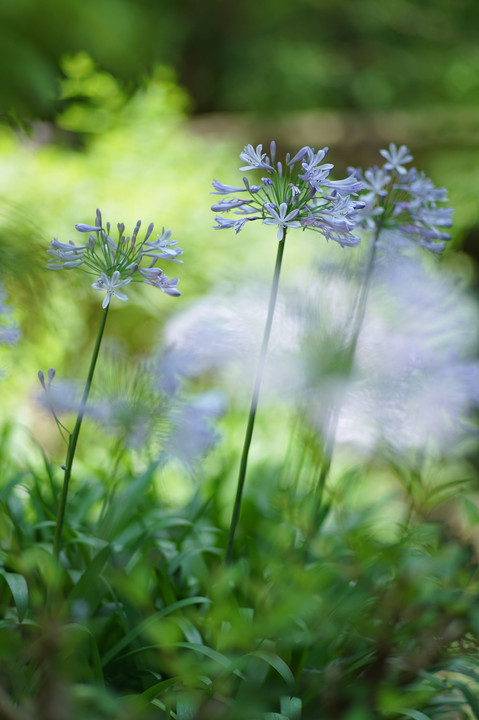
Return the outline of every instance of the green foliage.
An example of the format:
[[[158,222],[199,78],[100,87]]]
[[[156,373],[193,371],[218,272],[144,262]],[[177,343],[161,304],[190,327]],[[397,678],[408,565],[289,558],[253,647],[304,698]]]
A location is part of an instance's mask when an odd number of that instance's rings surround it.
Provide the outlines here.
[[[59,83],[65,68],[61,58],[72,53],[87,52],[104,72],[113,74],[129,92],[138,87],[156,64],[172,66],[200,112],[222,110],[275,112],[324,108],[405,108],[456,104],[473,106],[478,90],[478,54],[475,29],[479,18],[475,0],[457,0],[453,8],[448,0],[422,2],[367,0],[340,3],[308,0],[292,3],[285,0],[257,3],[248,1],[236,6],[215,0],[199,3],[189,0],[179,4],[171,0],[103,0],[100,6],[92,0],[64,3],[52,0],[40,5],[31,0],[3,1],[0,13],[0,62],[11,71],[2,75],[0,112],[13,118],[54,116],[62,102]],[[103,74],[105,98],[114,104],[116,92]],[[66,113],[65,122],[77,124],[81,118]],[[95,96],[101,85],[91,89]]]
[[[8,351],[15,367],[2,384],[2,409],[16,421],[0,423],[0,716],[15,720],[131,720],[224,720],[402,720],[479,719],[479,584],[477,572],[478,477],[473,442],[437,459],[376,451],[366,459],[349,448],[337,454],[328,485],[317,492],[325,456],[324,439],[299,403],[292,422],[291,409],[274,402],[261,408],[237,541],[238,562],[225,568],[224,553],[243,416],[229,387],[230,408],[221,425],[222,443],[201,465],[189,470],[159,460],[156,445],[128,446],[134,417],[118,436],[86,418],[69,498],[59,565],[52,554],[64,446],[50,435],[54,422],[39,411],[33,398],[37,369],[55,364],[60,377],[81,376],[98,318],[98,298],[72,275],[67,280],[43,270],[45,248],[53,235],[69,240],[75,220],[91,222],[97,204],[106,216],[134,224],[137,215],[173,228],[192,270],[179,271],[187,305],[221,279],[239,285],[269,271],[270,248],[253,229],[247,244],[214,235],[207,201],[211,181],[233,152],[229,142],[220,143],[196,136],[184,121],[189,102],[169,71],[161,69],[135,93],[125,91],[109,58],[112,29],[95,63],[72,42],[64,65],[63,103],[52,143],[0,130],[0,264],[25,335],[18,349]],[[403,101],[408,79],[407,46],[428,29],[426,17],[446,35],[440,69],[453,62],[465,89],[474,86],[461,64],[475,61],[470,45],[453,61],[446,30],[447,13],[443,3],[416,8],[368,2],[342,7],[303,0],[293,13],[286,3],[247,4],[242,12],[253,19],[250,45],[240,54],[244,29],[238,8],[224,8],[201,40],[225,77],[235,77],[236,89],[223,78],[221,103],[241,108],[246,102],[246,70],[257,65],[268,19],[269,63],[282,82],[265,87],[251,71],[248,96],[260,106],[281,107],[289,87],[299,107],[304,87],[316,102],[328,102],[336,85],[338,106],[360,104],[368,93],[376,106]],[[142,360],[156,345],[167,318],[178,311],[138,291],[127,306],[110,312],[112,343],[98,370],[98,397],[107,400],[120,392],[134,410],[149,407],[148,423],[163,439],[168,400],[157,398],[142,369]],[[301,359],[328,380],[339,380],[350,371],[337,329],[328,334],[314,312]],[[475,220],[473,157],[447,151],[430,159],[440,178],[456,174],[453,191],[460,207],[459,235]],[[127,1],[118,4],[119,39],[149,30]],[[299,237],[289,260],[290,273],[323,256]],[[64,6],[67,37],[79,31],[72,19],[96,17],[92,4]],[[17,32],[24,14],[43,23],[33,2],[2,7]],[[360,55],[364,71],[349,88],[350,67],[364,38],[372,39],[373,62]],[[238,20],[229,42],[213,43],[210,34],[231,16]],[[449,260],[458,284],[465,281],[464,259],[452,253]],[[429,85],[428,102],[452,92],[442,79]],[[378,63],[397,64],[401,59],[405,77],[378,72]],[[56,73],[53,59],[47,73],[40,62],[37,71],[51,90]],[[213,380],[210,370],[186,388],[203,390]],[[199,5],[187,24],[190,35],[201,30]],[[29,65],[28,27],[17,50]],[[320,18],[324,45],[318,50],[312,18]],[[421,50],[433,63],[436,41],[431,35]],[[464,30],[467,2],[459,5],[455,22]],[[351,46],[337,48],[337,37],[347,30]],[[298,56],[304,84],[292,82]],[[141,64],[152,48],[146,44],[135,63]],[[202,82],[203,57],[193,82]],[[426,81],[415,78],[411,97]],[[386,27],[391,54],[384,60]],[[41,87],[31,104],[43,102]],[[165,6],[173,20],[179,8]],[[301,48],[293,35],[305,32]],[[58,58],[66,49],[59,38]]]
[[[398,523],[396,537],[385,541],[376,530],[367,505],[363,511],[347,504],[352,475],[342,477],[343,501],[337,493],[316,535],[305,545],[311,497],[290,485],[263,484],[256,501],[271,511],[261,522],[250,522],[247,515],[257,509],[246,504],[242,538],[250,550],[241,549],[242,561],[229,568],[223,567],[224,533],[213,502],[204,504],[199,494],[178,508],[165,503],[158,486],[158,469],[152,466],[140,475],[120,474],[113,494],[84,468],[72,490],[54,599],[48,596],[57,569],[51,557],[57,489],[54,470],[39,458],[26,473],[9,460],[1,495],[0,521],[2,526],[1,572],[0,676],[3,692],[1,709],[41,719],[47,690],[61,700],[70,717],[138,718],[279,718],[292,720],[341,717],[439,719],[450,711],[465,717],[467,706],[477,718],[479,598],[475,550],[469,541],[467,520],[460,533],[451,525],[423,519],[421,512],[430,513],[427,503],[419,504],[407,527]],[[12,437],[5,436],[1,459],[6,463]],[[439,506],[461,502],[451,492]],[[405,488],[402,502],[405,510],[410,496]],[[470,491],[462,490],[467,503],[472,502]]]

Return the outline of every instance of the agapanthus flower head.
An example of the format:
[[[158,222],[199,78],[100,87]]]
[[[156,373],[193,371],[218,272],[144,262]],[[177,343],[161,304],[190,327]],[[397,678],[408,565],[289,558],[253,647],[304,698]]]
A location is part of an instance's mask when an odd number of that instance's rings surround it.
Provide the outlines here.
[[[436,188],[431,180],[414,168],[407,169],[403,166],[412,161],[413,157],[406,146],[397,147],[392,142],[387,150],[381,150],[380,154],[387,160],[380,169],[376,166],[363,172],[360,168],[349,168],[350,172],[364,185],[360,197],[365,203],[364,208],[359,211],[360,226],[369,230],[377,230],[379,245],[394,240],[396,245],[406,245],[411,241],[435,253],[441,252],[451,236],[442,229],[452,226],[452,209],[438,205],[448,200],[445,188]]]
[[[131,236],[125,236],[125,225],[121,222],[117,224],[118,236],[115,240],[110,237],[110,222],[103,226],[101,212],[97,209],[94,225],[79,223],[74,226],[79,233],[89,234],[88,242],[79,246],[73,242],[63,243],[56,238],[53,239],[47,253],[52,259],[45,267],[54,270],[73,269],[78,267],[97,278],[91,287],[105,293],[102,304],[103,308],[107,308],[113,296],[125,302],[129,299],[122,289],[132,282],[142,282],[157,287],[167,294],[174,296],[181,295],[177,288],[178,278],[170,280],[156,264],[160,259],[181,263],[178,257],[184,251],[176,246],[178,241],[171,239],[171,230],[163,230],[156,240],[150,240],[155,225],[151,222],[142,241],[138,240],[142,220],[138,220]],[[147,262],[145,266],[141,267],[142,262]]]
[[[247,178],[243,178],[244,188],[225,184],[217,180],[213,180],[214,195],[244,194],[238,197],[218,201],[211,207],[214,212],[226,213],[231,211],[236,217],[230,218],[216,217],[216,229],[233,228],[238,233],[248,221],[259,220],[268,225],[276,225],[278,242],[283,241],[287,229],[292,228],[312,229],[320,232],[328,239],[334,240],[342,246],[355,246],[361,241],[353,232],[364,202],[353,198],[363,187],[363,183],[353,174],[342,180],[329,179],[334,164],[322,162],[328,151],[327,146],[319,150],[306,146],[300,149],[291,159],[289,153],[283,162],[276,161],[276,145],[273,140],[270,146],[270,157],[264,152],[261,144],[255,148],[251,145],[246,146],[240,157],[247,165],[240,167],[242,171],[256,170],[262,172],[261,184],[252,186]]]

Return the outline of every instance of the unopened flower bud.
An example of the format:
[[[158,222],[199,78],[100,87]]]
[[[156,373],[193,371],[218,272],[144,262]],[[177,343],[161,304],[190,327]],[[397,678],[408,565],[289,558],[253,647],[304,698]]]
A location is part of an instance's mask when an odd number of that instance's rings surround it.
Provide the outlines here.
[[[79,223],[75,225],[76,230],[80,232],[96,232],[101,230],[101,226],[95,226],[82,223]]]

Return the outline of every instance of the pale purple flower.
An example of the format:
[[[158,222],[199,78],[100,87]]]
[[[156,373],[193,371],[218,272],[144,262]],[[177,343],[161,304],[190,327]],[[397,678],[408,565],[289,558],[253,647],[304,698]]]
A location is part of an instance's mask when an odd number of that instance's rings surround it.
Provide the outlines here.
[[[4,319],[7,323],[7,325],[0,325],[0,344],[5,344],[12,345],[16,344],[21,336],[21,332],[11,321],[11,308],[4,302],[7,298],[7,295],[3,288],[1,281],[0,283],[0,314],[4,315]]]
[[[457,452],[459,441],[473,436],[467,422],[479,405],[479,366],[477,355],[479,308],[476,301],[432,263],[426,266],[413,257],[395,257],[394,263],[382,266],[377,273],[356,354],[356,372],[342,407],[338,431],[338,440],[368,446],[385,445],[396,452],[404,461],[406,449],[416,449],[441,456],[448,451]]]
[[[165,438],[165,454],[168,459],[176,459],[188,467],[192,467],[208,450],[218,442],[219,436],[213,424],[225,411],[225,403],[222,395],[217,392],[208,392],[200,395],[191,400],[180,403],[172,409],[169,418],[171,425],[170,429]]]
[[[214,194],[227,194],[239,192],[246,192],[247,188],[246,187],[240,188],[225,184],[215,179],[211,182],[215,190]]]
[[[253,202],[252,200],[233,199],[221,201],[211,206],[211,210],[215,212],[226,212],[232,209],[241,208],[249,203]]]
[[[77,413],[81,410],[90,412],[91,407],[82,406],[81,400],[82,398],[82,390],[77,382],[62,380],[53,384],[49,383],[46,385],[42,370],[38,372],[38,376],[44,392],[38,395],[36,399],[42,407],[57,414],[70,413]]]
[[[400,164],[413,160],[409,150],[403,145],[398,150],[392,142],[389,151],[385,150],[380,151],[387,161],[382,168],[371,168],[362,173],[361,169],[352,169],[358,180],[363,182],[365,191],[360,197],[366,205],[359,213],[359,221],[360,226],[376,233],[376,244],[383,249],[386,242],[392,243],[396,250],[413,242],[435,253],[441,252],[451,236],[441,228],[450,228],[452,224],[452,209],[437,205],[447,199],[447,194],[444,188],[436,188],[431,180],[414,168],[407,171]]]
[[[181,294],[176,287],[179,281],[179,278],[169,279],[160,268],[142,268],[139,272],[144,277],[144,282],[158,288],[163,292],[171,296],[180,296]]]
[[[391,177],[384,168],[379,168],[376,166],[367,170],[366,170],[363,177],[361,172],[351,168],[349,169],[358,176],[363,184],[364,190],[369,191],[362,195],[362,199],[367,203],[376,196],[385,197],[387,194],[386,186],[390,183]]]
[[[117,223],[118,237],[117,242],[110,237],[110,222],[103,227],[101,213],[97,208],[94,226],[79,222],[75,227],[79,232],[90,233],[88,244],[76,245],[72,242],[62,243],[55,238],[46,252],[54,259],[45,266],[51,270],[72,269],[82,265],[81,269],[91,275],[96,275],[99,279],[91,285],[94,289],[102,290],[106,293],[102,304],[103,308],[107,308],[113,295],[126,302],[129,297],[119,290],[131,282],[146,282],[173,296],[181,295],[176,288],[179,279],[170,281],[160,268],[154,266],[160,260],[166,260],[178,263],[182,263],[179,257],[184,251],[177,246],[177,241],[171,239],[171,230],[163,230],[156,240],[149,240],[155,224],[150,223],[142,240],[138,239],[142,220],[137,221],[131,236],[125,236],[125,226],[123,222]],[[140,266],[143,259],[148,260],[150,273],[142,274]]]
[[[94,289],[107,292],[103,300],[102,305],[104,309],[109,305],[112,295],[116,296],[120,301],[128,301],[128,296],[118,290],[131,282],[131,278],[126,278],[122,280],[119,271],[115,270],[110,279],[103,271],[97,282],[93,283],[92,286]]]
[[[101,226],[95,226],[82,223],[79,223],[75,225],[76,230],[83,233],[98,232],[102,230]]]
[[[322,159],[324,158],[328,151],[327,146],[316,153],[312,148],[307,148],[307,158],[302,161],[303,174],[299,175],[299,179],[309,182],[313,187],[317,188],[321,186],[322,181],[326,180],[334,166],[333,164],[329,163],[320,164]]]
[[[406,175],[401,177],[400,182],[397,187],[407,192],[418,201],[429,203],[434,202],[443,202],[447,201],[447,192],[445,188],[436,188],[434,184],[422,171],[418,172],[416,168],[411,168]]]
[[[49,269],[57,270],[64,269],[71,269],[80,265],[83,264],[86,250],[89,248],[89,245],[76,246],[71,240],[68,244],[60,242],[56,237],[51,242],[51,246],[47,250],[47,254],[54,258],[55,262],[49,262],[46,267]]]
[[[166,259],[173,262],[182,263],[184,262],[177,257],[183,253],[183,249],[176,247],[178,241],[170,239],[171,235],[171,230],[165,231],[164,227],[161,235],[157,235],[157,240],[145,242],[146,248],[142,250],[142,256],[145,256],[157,259]]]
[[[310,147],[305,146],[299,150],[290,160],[288,160],[287,164],[292,167],[298,162],[307,156],[311,149]],[[327,153],[327,148],[324,148],[321,152],[325,151],[323,156]]]
[[[328,239],[332,239],[343,246],[353,246],[359,244],[359,238],[352,234],[355,224],[360,218],[357,211],[364,206],[364,202],[357,203],[350,198],[362,189],[363,184],[354,173],[342,180],[329,179],[333,164],[322,162],[328,151],[327,146],[317,151],[305,145],[292,158],[287,154],[284,162],[275,162],[276,144],[271,142],[271,163],[259,144],[255,150],[252,145],[246,146],[240,157],[249,164],[240,170],[266,170],[268,174],[262,177],[262,186],[250,186],[245,177],[244,182],[251,199],[233,198],[221,201],[211,206],[214,212],[231,212],[242,217],[238,220],[216,217],[216,229],[234,229],[238,234],[248,220],[262,220],[264,224],[278,226],[278,240],[283,242],[286,230],[298,228],[318,230]],[[238,189],[233,186],[227,186],[214,179],[213,186],[216,194],[236,193]],[[347,209],[341,206],[340,196],[347,197]],[[294,167],[296,163],[301,163],[300,173],[295,173]]]
[[[297,228],[301,227],[301,223],[295,220],[299,213],[297,209],[293,210],[288,213],[288,207],[286,203],[281,203],[277,212],[272,204],[265,204],[265,208],[272,217],[264,219],[264,223],[270,225],[278,225],[278,229],[277,238],[279,242],[283,239],[285,228]]]
[[[255,150],[251,144],[248,144],[240,155],[240,159],[247,163],[247,165],[240,168],[240,170],[245,171],[256,169],[264,169],[273,171],[274,169],[270,164],[268,156],[262,152],[262,144],[258,145]]]
[[[254,194],[260,191],[262,187],[262,185],[250,185],[249,181],[247,177],[243,177],[243,181],[245,186],[245,188],[250,194]]]
[[[325,179],[321,185],[325,188],[330,188],[342,195],[348,195],[357,194],[363,187],[363,183],[357,179],[353,174],[348,177],[340,180],[335,180]]]
[[[21,336],[21,332],[18,328],[14,327],[0,327],[0,344],[4,344],[13,345],[17,343]]]
[[[413,157],[410,153],[409,149],[404,145],[400,146],[399,150],[394,143],[390,143],[389,150],[381,149],[380,153],[387,161],[384,165],[385,170],[396,170],[400,175],[404,175],[408,172],[403,166],[403,164],[412,161]]]
[[[216,216],[215,220],[218,224],[214,229],[235,229],[236,234],[242,229],[247,221],[253,220],[260,219],[259,217],[244,218],[237,220],[230,219],[226,218],[222,218],[221,216]]]
[[[55,376],[56,372],[55,368],[51,367],[50,367],[48,371],[48,383],[49,384],[45,385],[45,379],[43,371],[40,369],[38,372],[38,377],[41,384],[44,390],[45,390],[50,387],[53,380]]]

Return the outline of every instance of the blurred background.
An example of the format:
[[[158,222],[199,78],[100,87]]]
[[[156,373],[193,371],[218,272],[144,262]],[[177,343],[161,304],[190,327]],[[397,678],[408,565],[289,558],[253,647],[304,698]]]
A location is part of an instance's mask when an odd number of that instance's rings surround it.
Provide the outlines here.
[[[170,228],[184,251],[184,265],[164,268],[170,276],[179,275],[182,298],[172,299],[147,287],[134,287],[128,304],[113,303],[107,333],[130,360],[144,357],[162,343],[165,325],[193,307],[195,301],[214,290],[232,295],[248,281],[269,281],[273,263],[272,235],[264,227],[249,227],[240,234],[213,231],[210,190],[213,177],[234,185],[241,181],[238,156],[245,144],[277,141],[281,151],[295,151],[304,144],[330,147],[328,159],[336,165],[335,177],[342,177],[348,165],[370,166],[382,162],[377,151],[392,141],[409,145],[418,167],[447,189],[454,212],[453,239],[443,260],[461,285],[477,287],[479,154],[479,5],[473,0],[424,0],[420,4],[404,0],[307,0],[228,3],[217,0],[42,0],[1,0],[0,17],[0,272],[13,318],[23,333],[17,347],[0,346],[2,413],[34,426],[37,416],[33,399],[37,369],[55,366],[60,377],[83,377],[99,317],[99,298],[82,272],[51,272],[44,269],[50,239],[80,241],[74,223],[93,222],[96,206],[111,223],[122,221],[132,230],[137,218]],[[305,266],[327,254],[328,263],[344,257],[344,251],[306,233],[294,233],[288,250],[282,283],[293,283]]]
[[[177,673],[193,691],[198,665],[208,701],[202,715],[177,701],[177,718],[212,717],[217,713],[210,690],[228,698],[229,670],[195,654],[179,663],[169,648],[153,661],[150,645],[185,636],[189,643],[208,642],[231,656],[236,675],[243,652],[274,649],[296,669],[306,706],[324,685],[325,717],[370,718],[365,704],[377,689],[381,717],[447,717],[439,702],[430,715],[404,709],[433,696],[415,681],[434,677],[440,659],[462,654],[476,663],[459,689],[477,677],[479,517],[477,424],[479,400],[479,1],[471,0],[0,0],[0,605],[3,612],[0,672],[27,701],[24,717],[31,717],[31,687],[40,685],[38,699],[61,704],[63,695],[48,678],[70,677],[87,705],[86,683],[98,681],[95,653],[105,661],[107,686],[128,694]],[[262,336],[277,243],[275,228],[249,222],[240,233],[214,230],[212,179],[235,186],[241,183],[239,155],[247,143],[268,147],[276,139],[279,156],[305,146],[328,147],[333,179],[345,178],[348,167],[383,165],[379,150],[392,142],[410,147],[416,167],[448,192],[454,225],[443,256],[391,254],[375,273],[352,367],[348,346],[369,237],[357,248],[343,248],[316,233],[291,230],[287,237],[277,306],[250,456],[237,547],[244,555],[235,579],[217,572],[230,520],[252,384]],[[68,411],[69,391],[83,387],[100,321],[102,297],[82,270],[46,270],[51,239],[83,244],[75,223],[94,223],[96,207],[113,226],[124,221],[128,236],[138,221],[171,230],[185,263],[160,265],[170,278],[179,276],[179,299],[141,283],[128,285],[128,303],[113,299],[77,454],[69,500],[64,588],[76,629],[58,655],[55,623],[31,652],[38,616],[43,626],[45,589],[56,591],[52,564],[46,562],[65,452],[36,373],[56,368],[55,384],[67,409],[60,419],[72,429],[76,415]],[[192,594],[213,598],[212,611],[167,618],[156,611]],[[239,703],[268,700],[257,664],[244,666],[253,683],[240,686]],[[13,611],[5,577],[30,585],[33,621],[22,622],[29,596]],[[82,667],[91,650],[72,653],[82,623],[91,638],[92,674]],[[268,687],[280,710],[292,691],[274,678]],[[442,691],[455,702],[447,663],[436,678]],[[448,717],[473,717],[454,705]],[[45,675],[30,670],[44,655]],[[100,717],[114,717],[106,703]]]

